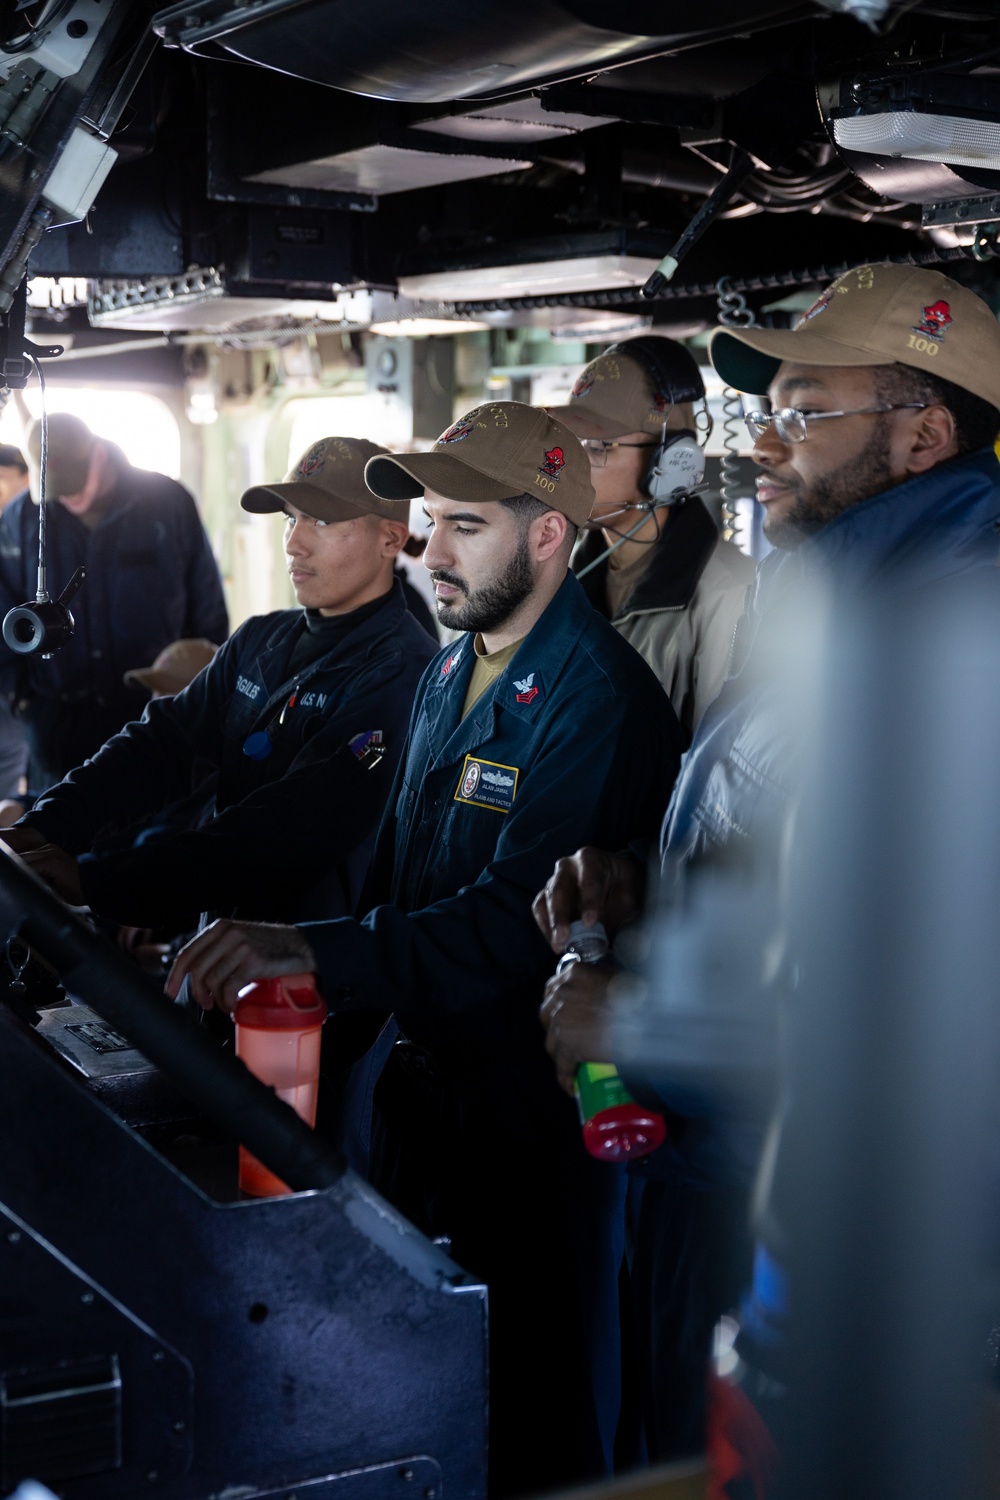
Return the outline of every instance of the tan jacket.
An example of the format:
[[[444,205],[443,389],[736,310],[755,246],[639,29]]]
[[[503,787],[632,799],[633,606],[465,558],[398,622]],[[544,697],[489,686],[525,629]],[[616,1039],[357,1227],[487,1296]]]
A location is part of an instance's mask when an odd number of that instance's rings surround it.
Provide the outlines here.
[[[673,510],[649,564],[611,622],[650,665],[669,696],[688,738],[726,677],[733,636],[756,572],[754,562],[733,544],[722,540],[708,511],[699,499],[693,498]],[[581,581],[592,603],[606,618],[609,614],[607,598],[607,561],[603,561]],[[577,574],[601,552],[606,544],[599,532],[584,532],[573,554],[572,567]]]

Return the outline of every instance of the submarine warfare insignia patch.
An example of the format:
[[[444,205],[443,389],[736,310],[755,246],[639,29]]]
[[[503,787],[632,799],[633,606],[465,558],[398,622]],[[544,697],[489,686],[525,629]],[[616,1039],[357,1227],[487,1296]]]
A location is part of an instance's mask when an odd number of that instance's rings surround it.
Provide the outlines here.
[[[513,804],[520,769],[481,759],[470,754],[466,756],[454,798],[458,802],[488,808],[505,813],[509,812]]]

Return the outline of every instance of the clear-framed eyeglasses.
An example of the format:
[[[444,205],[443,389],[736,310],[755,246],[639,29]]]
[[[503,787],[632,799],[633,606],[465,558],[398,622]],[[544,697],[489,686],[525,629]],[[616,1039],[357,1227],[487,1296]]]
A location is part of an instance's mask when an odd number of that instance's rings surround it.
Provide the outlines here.
[[[808,424],[814,421],[858,415],[876,414],[905,409],[921,410],[926,408],[927,403],[900,403],[896,404],[882,404],[860,409],[835,411],[807,412],[793,408],[784,408],[772,413],[753,411],[746,414],[744,419],[751,437],[756,442],[773,426],[778,438],[786,444],[798,444],[804,442],[808,435]]]
[[[605,440],[593,438],[585,438],[580,440],[587,454],[592,467],[601,468],[606,466],[608,450],[615,448],[632,448],[637,449],[657,447],[655,439],[648,442],[625,442]]]

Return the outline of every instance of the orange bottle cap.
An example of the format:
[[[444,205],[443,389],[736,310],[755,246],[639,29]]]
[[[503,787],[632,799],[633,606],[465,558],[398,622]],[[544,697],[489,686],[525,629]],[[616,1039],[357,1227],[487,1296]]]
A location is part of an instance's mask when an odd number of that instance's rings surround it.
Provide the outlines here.
[[[264,1030],[301,1030],[322,1025],[328,1013],[328,1007],[318,992],[313,973],[304,972],[253,981],[239,991],[234,1017],[237,1024]]]

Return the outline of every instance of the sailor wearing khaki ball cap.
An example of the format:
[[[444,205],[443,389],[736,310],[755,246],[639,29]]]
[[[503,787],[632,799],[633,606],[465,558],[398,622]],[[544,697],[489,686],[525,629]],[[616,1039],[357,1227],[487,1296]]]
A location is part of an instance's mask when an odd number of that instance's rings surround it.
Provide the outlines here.
[[[199,911],[280,920],[355,910],[381,815],[404,744],[415,690],[438,645],[412,617],[392,567],[408,533],[405,513],[376,499],[364,484],[364,463],[382,450],[368,441],[333,435],[312,443],[284,478],[255,485],[240,498],[244,511],[275,517],[297,606],[251,617],[216,651],[208,640],[180,637],[148,667],[127,674],[153,693],[144,711],[68,778],[49,790],[4,838],[61,896],[120,926],[189,933]],[[147,826],[152,817],[165,836],[109,847],[104,828]],[[211,776],[217,785],[212,814],[185,821],[187,798]]]
[[[1000,612],[997,529],[1000,518],[1000,468],[993,446],[1000,428],[1000,324],[983,299],[937,271],[876,263],[853,269],[831,284],[792,330],[719,329],[712,336],[709,356],[725,383],[759,397],[748,415],[766,533],[775,546],[759,568],[754,601],[739,634],[733,672],[697,727],[660,836],[662,871],[673,882],[734,858],[766,888],[779,889],[790,861],[786,839],[801,792],[798,775],[804,749],[801,704],[788,705],[787,642],[802,626],[800,589],[827,600],[832,630],[876,617],[872,604],[911,609],[919,600],[925,623],[954,600],[956,584],[992,595]],[[740,1152],[705,1150],[714,1130],[690,1119],[688,1104],[725,1054],[705,1038],[716,1021],[705,1016],[688,1033],[696,1039],[679,1074],[644,1078],[641,1065],[623,1070],[634,1089],[645,1085],[676,1110],[674,1148],[650,1169],[634,1245],[632,1284],[641,1352],[639,1375],[651,1459],[662,1462],[705,1450],[707,1380],[715,1322],[743,1300],[741,1260],[750,1263],[754,1247],[744,1237],[755,1159],[770,1123],[755,1110],[742,1118]],[[645,920],[647,937],[664,930],[662,914],[646,908],[647,867],[607,845],[579,851],[555,870],[536,902],[537,921],[557,953],[584,897],[605,926]],[[757,1193],[759,1269],[739,1345],[744,1392],[781,1391],[788,1375],[777,1334],[797,1294],[785,1281],[788,1248],[777,1199]],[[565,1082],[581,1059],[616,1062],[607,977],[592,970],[552,978],[542,1014],[550,1051]],[[755,1023],[750,1009],[733,1011],[730,1059]],[[644,975],[649,984],[683,1007],[664,971]],[[782,1182],[771,1138],[765,1157],[769,1181]],[[928,715],[934,715],[940,683],[927,676]],[[796,1139],[790,1118],[783,1121],[782,1142]],[[756,1430],[758,1456],[768,1446]],[[794,951],[782,961],[797,969]]]
[[[791,549],[870,496],[918,481],[955,506],[955,486],[992,489],[998,480],[991,451],[1000,426],[1000,325],[988,305],[978,295],[937,271],[877,263],[844,274],[818,297],[793,330],[716,330],[709,349],[713,365],[725,381],[739,390],[768,396],[771,410],[747,416],[758,466],[757,495],[765,510],[764,532],[777,547]],[[911,509],[909,492],[899,500]]]
[[[427,1235],[449,1237],[454,1259],[490,1287],[490,1496],[538,1492],[610,1474],[619,1393],[617,1278],[623,1250],[623,1183],[619,1168],[587,1157],[574,1104],[559,1089],[543,1043],[537,1008],[553,960],[531,917],[531,899],[558,857],[599,838],[618,848],[656,831],[679,763],[681,735],[674,711],[646,663],[591,606],[568,566],[573,540],[594,503],[589,461],[574,434],[539,408],[493,401],[464,414],[426,453],[374,456],[365,468],[368,487],[403,513],[421,492],[431,532],[423,557],[433,579],[440,623],[464,634],[431,662],[415,703],[407,751],[382,823],[359,920],[310,923],[291,928],[218,922],[181,952],[167,986],[173,994],[187,975],[201,1004],[232,1008],[240,985],[260,975],[312,969],[333,1011],[393,1012],[401,1035],[381,1038],[388,1060],[375,1092],[369,1180]]]
[[[591,601],[648,662],[660,680],[689,736],[726,677],[733,635],[755,572],[753,561],[721,535],[700,496],[706,463],[697,428],[705,429],[704,385],[698,363],[683,345],[665,336],[649,335],[612,345],[583,368],[566,405],[550,410],[579,436],[591,463],[597,503],[571,562]]]

